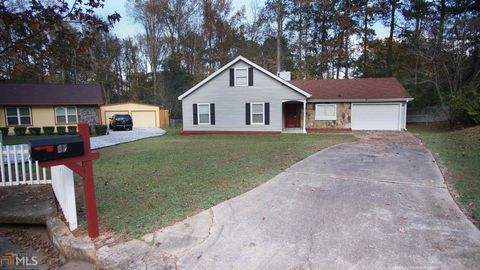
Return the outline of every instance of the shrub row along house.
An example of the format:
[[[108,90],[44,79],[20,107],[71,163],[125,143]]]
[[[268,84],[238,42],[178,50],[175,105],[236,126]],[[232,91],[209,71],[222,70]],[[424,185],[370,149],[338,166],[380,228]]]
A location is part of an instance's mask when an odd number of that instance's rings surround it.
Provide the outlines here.
[[[281,77],[273,74],[240,55],[235,59],[178,97],[182,101],[183,123],[183,134],[234,133],[273,133],[290,132],[301,133],[328,130],[406,130],[407,103],[413,99],[396,78],[343,79],[339,80],[291,80],[287,77]]]

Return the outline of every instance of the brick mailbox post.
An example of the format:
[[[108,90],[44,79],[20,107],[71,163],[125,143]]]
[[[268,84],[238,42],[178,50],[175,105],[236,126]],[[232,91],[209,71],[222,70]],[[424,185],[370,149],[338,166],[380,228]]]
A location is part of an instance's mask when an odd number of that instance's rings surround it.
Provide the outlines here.
[[[38,161],[41,167],[49,167],[53,166],[64,165],[83,178],[84,193],[88,231],[89,236],[92,238],[98,237],[99,233],[95,194],[93,168],[93,160],[99,159],[99,153],[90,149],[90,137],[88,123],[83,122],[78,124],[79,135],[45,139],[29,140],[31,160]]]

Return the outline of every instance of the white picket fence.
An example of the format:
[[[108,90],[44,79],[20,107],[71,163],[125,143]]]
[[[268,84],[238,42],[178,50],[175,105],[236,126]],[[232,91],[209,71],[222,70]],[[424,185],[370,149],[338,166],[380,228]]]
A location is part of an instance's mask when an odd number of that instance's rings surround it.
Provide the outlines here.
[[[1,151],[0,156],[0,171],[1,175],[0,182],[0,187],[5,186],[9,186],[29,184],[51,184],[57,200],[68,223],[71,230],[78,228],[77,219],[76,204],[73,172],[68,167],[62,165],[49,168],[40,168],[38,162],[32,162],[27,145],[4,145],[0,144]]]
[[[24,184],[51,184],[51,177],[50,170],[46,168],[40,168],[37,161],[33,162],[31,161],[27,145],[4,145],[0,144],[1,153],[0,158],[0,164],[2,165],[0,168],[0,186],[8,186]]]

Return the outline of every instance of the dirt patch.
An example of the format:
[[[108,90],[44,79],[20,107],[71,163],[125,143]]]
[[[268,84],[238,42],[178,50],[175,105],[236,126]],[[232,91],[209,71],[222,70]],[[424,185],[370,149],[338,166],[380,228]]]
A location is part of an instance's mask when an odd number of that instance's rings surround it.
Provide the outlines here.
[[[464,132],[465,141],[469,143],[476,143],[480,142],[480,125],[473,127],[462,130],[463,134]]]

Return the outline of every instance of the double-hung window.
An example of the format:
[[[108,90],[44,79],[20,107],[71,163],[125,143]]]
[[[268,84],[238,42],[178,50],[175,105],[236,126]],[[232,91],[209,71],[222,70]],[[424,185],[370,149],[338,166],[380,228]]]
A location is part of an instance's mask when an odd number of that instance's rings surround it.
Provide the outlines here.
[[[235,86],[247,86],[248,84],[248,69],[246,68],[236,68],[235,71]]]
[[[336,104],[316,104],[315,107],[315,120],[335,120],[337,119],[336,112]]]
[[[59,124],[66,124],[77,123],[78,121],[77,112],[77,108],[74,106],[58,106],[60,107],[55,107],[55,111],[56,123]]]
[[[31,116],[31,112],[29,107],[7,107],[6,109],[7,123],[8,126],[25,125],[31,125],[32,123]]]
[[[265,122],[265,103],[251,103],[251,123],[254,124],[264,124]]]
[[[210,118],[211,120],[210,113],[210,103],[199,103],[198,106],[198,123],[201,124],[210,124]]]

